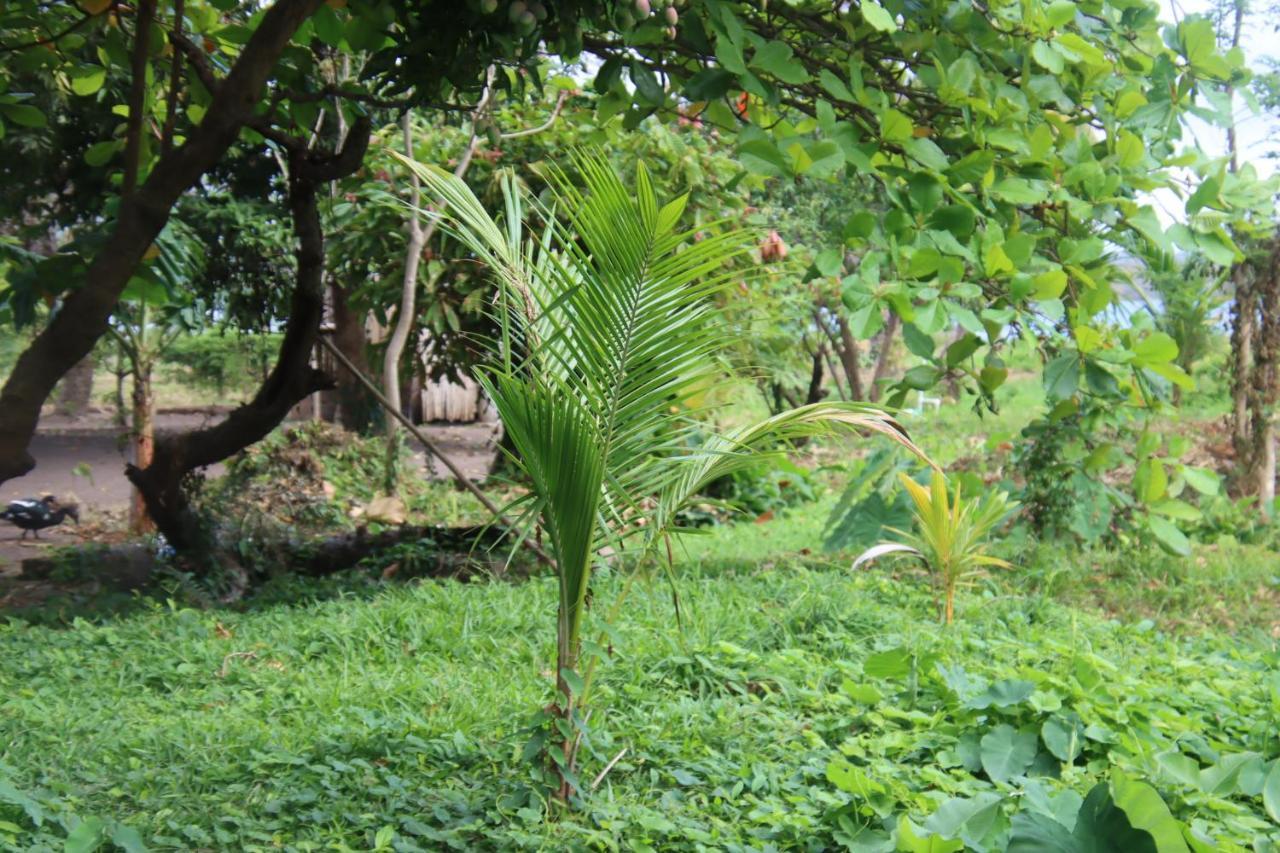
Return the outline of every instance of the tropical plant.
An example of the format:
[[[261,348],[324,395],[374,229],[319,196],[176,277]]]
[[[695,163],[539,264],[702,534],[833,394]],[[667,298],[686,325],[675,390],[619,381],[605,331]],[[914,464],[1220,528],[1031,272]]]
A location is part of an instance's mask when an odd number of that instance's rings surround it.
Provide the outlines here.
[[[1011,567],[1008,562],[987,553],[985,540],[991,532],[1017,505],[1009,501],[1006,493],[998,491],[988,492],[981,497],[965,499],[959,486],[949,495],[946,477],[935,469],[928,489],[904,474],[899,474],[899,479],[914,504],[913,516],[917,533],[890,528],[902,541],[881,543],[863,552],[853,563],[854,569],[881,556],[896,553],[912,554],[923,562],[933,577],[935,589],[942,597],[942,616],[944,623],[950,625],[953,621],[955,591],[960,584],[982,574],[987,567]]]
[[[496,359],[477,373],[510,435],[518,465],[531,482],[521,518],[544,526],[559,578],[556,712],[564,738],[562,754],[553,756],[559,768],[561,799],[572,793],[578,707],[586,697],[593,667],[582,659],[582,632],[591,573],[608,548],[640,561],[657,554],[678,513],[705,484],[753,462],[783,440],[837,427],[878,432],[923,456],[893,419],[871,406],[844,403],[807,406],[701,442],[692,441],[700,412],[693,398],[723,374],[717,358],[730,335],[711,297],[733,280],[725,266],[744,251],[744,234],[730,229],[704,229],[701,240],[677,228],[688,195],[661,206],[643,166],[629,185],[600,156],[578,155],[574,162],[582,190],[562,170],[548,170],[563,221],[550,214],[541,237],[527,239],[522,228],[522,204],[511,175],[504,176],[505,223],[497,224],[463,181],[437,168],[408,161],[430,195],[444,204],[445,213],[430,212],[494,272],[500,283],[498,302],[500,337]]]

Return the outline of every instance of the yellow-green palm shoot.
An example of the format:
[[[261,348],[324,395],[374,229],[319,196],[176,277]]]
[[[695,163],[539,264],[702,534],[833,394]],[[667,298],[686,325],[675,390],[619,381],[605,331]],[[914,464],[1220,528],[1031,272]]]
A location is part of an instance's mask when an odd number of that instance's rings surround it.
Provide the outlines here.
[[[881,543],[865,551],[853,563],[854,569],[879,557],[896,553],[910,554],[919,558],[931,573],[935,587],[942,595],[942,619],[948,625],[953,621],[955,592],[959,585],[983,575],[988,567],[1009,568],[1008,562],[987,553],[987,540],[990,533],[1018,505],[1003,492],[990,492],[978,498],[964,498],[959,487],[949,496],[946,477],[935,469],[928,489],[901,473],[898,477],[913,501],[914,534],[891,528],[901,541]]]

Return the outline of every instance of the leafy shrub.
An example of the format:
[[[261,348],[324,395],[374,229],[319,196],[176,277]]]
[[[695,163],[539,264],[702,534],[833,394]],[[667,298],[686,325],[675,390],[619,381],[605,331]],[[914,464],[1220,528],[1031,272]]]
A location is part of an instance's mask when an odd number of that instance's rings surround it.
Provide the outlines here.
[[[816,495],[814,479],[808,470],[784,458],[777,458],[760,461],[736,470],[708,484],[702,495],[725,504],[733,509],[756,517],[814,500]]]
[[[216,391],[220,397],[230,388],[240,388],[268,371],[280,344],[281,336],[277,334],[249,335],[232,335],[221,333],[209,333],[197,335],[180,336],[167,348],[163,356],[163,363],[174,368],[184,382]]]

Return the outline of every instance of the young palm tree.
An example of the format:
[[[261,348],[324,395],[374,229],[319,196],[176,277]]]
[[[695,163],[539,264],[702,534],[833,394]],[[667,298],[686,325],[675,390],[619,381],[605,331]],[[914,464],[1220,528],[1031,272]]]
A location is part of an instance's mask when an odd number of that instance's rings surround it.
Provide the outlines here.
[[[964,498],[959,487],[949,496],[945,475],[935,469],[932,473],[930,487],[926,488],[904,474],[899,474],[899,480],[912,499],[916,534],[890,528],[902,541],[881,543],[868,549],[854,561],[853,568],[885,555],[896,553],[910,554],[924,562],[942,599],[940,617],[948,626],[953,622],[955,592],[960,584],[982,575],[988,567],[1009,568],[1008,562],[986,553],[986,538],[1017,506],[1004,492],[987,492],[982,497]]]
[[[438,168],[406,161],[442,209],[429,213],[491,269],[499,283],[498,310],[501,332],[497,358],[476,376],[495,405],[515,449],[516,461],[531,483],[524,519],[541,519],[560,580],[557,637],[558,713],[569,722],[585,686],[580,673],[581,633],[591,569],[607,547],[643,558],[654,553],[679,511],[706,483],[744,464],[757,452],[787,439],[837,427],[878,432],[923,456],[896,422],[875,407],[841,402],[808,406],[700,444],[690,440],[697,425],[690,413],[690,398],[724,376],[716,357],[728,344],[731,331],[720,319],[713,296],[730,282],[730,262],[750,245],[743,233],[730,231],[698,239],[677,228],[688,196],[660,205],[645,169],[640,165],[633,183],[625,183],[601,156],[577,155],[573,163],[584,190],[555,168],[549,173],[559,213],[536,239],[524,235],[520,195],[510,174],[503,179],[506,214],[499,226],[462,181]],[[563,780],[573,776],[573,738],[566,737],[560,768]]]

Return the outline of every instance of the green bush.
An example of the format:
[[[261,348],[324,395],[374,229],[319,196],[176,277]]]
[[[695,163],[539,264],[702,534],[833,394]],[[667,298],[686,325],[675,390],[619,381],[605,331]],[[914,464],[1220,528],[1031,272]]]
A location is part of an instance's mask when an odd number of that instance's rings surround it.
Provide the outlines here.
[[[220,332],[178,337],[163,355],[162,363],[173,370],[179,380],[223,394],[228,390],[250,387],[268,372],[280,345],[281,335],[272,333],[261,335],[234,335]]]

